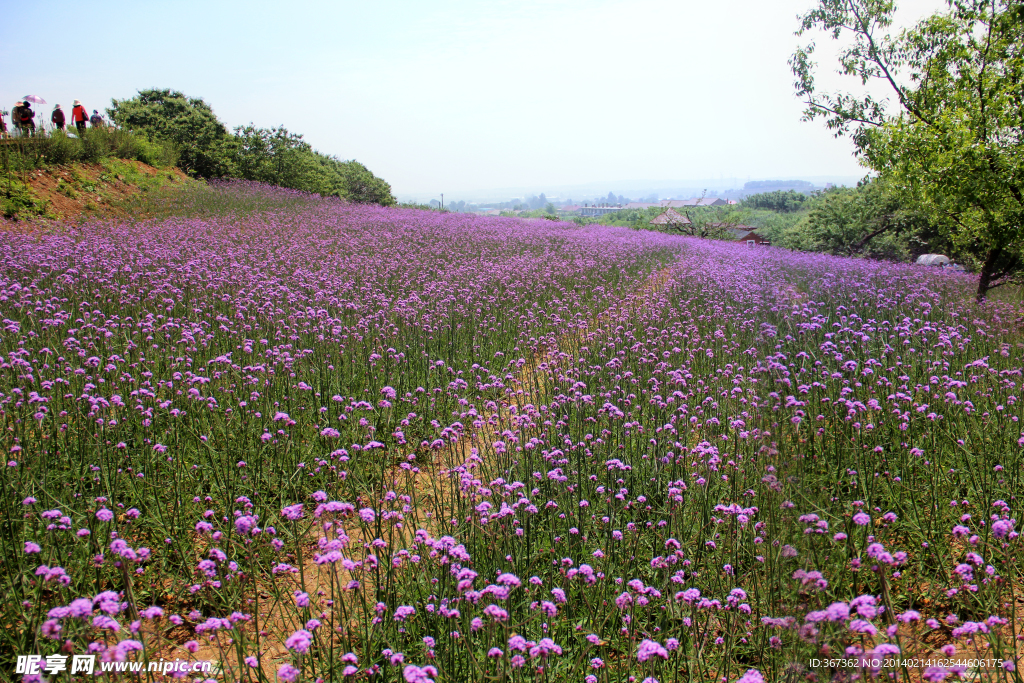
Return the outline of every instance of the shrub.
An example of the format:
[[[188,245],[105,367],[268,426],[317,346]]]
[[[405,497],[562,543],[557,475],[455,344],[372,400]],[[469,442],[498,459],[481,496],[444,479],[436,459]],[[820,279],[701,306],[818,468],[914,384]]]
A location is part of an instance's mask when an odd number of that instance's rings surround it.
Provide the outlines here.
[[[176,146],[172,143],[165,141],[153,141],[142,138],[137,138],[138,144],[137,154],[135,158],[142,162],[158,168],[165,168],[174,166],[178,163],[179,155]]]
[[[90,163],[98,163],[105,155],[104,136],[99,132],[99,128],[94,130],[89,130],[81,139],[81,160]]]
[[[70,163],[79,159],[81,151],[80,144],[76,139],[70,137],[62,131],[57,131],[52,134],[41,139],[40,145],[43,158],[50,163],[61,165]]]

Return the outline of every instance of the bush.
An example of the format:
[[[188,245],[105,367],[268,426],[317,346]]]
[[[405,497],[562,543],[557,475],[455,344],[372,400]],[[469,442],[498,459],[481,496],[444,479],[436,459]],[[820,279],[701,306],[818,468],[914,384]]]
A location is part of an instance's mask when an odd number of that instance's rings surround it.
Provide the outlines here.
[[[42,156],[50,163],[61,165],[70,163],[78,160],[81,152],[80,145],[75,139],[71,138],[62,131],[57,131],[41,140],[40,144]]]
[[[31,138],[18,138],[8,147],[11,169],[22,170],[48,165],[62,165],[76,162],[97,163],[107,158],[138,160],[156,167],[173,167],[179,158],[176,147],[168,141],[155,141],[129,131],[115,128],[89,128],[81,138],[61,131],[42,132]]]
[[[33,196],[26,185],[20,182],[5,182],[0,194],[0,214],[5,218],[15,218],[26,215],[37,215],[43,213],[45,209],[45,203],[37,201]]]
[[[92,163],[98,163],[105,155],[106,150],[105,137],[100,131],[100,129],[93,129],[87,131],[85,135],[80,139],[81,151],[81,161]]]
[[[104,138],[103,143],[109,151],[108,156],[125,159],[137,159],[141,150],[139,137],[127,131],[114,128],[97,128],[90,131],[96,137]]]
[[[153,141],[142,138],[138,138],[138,152],[135,158],[142,162],[158,168],[165,168],[175,166],[178,164],[179,154],[176,147],[171,143],[163,141]]]

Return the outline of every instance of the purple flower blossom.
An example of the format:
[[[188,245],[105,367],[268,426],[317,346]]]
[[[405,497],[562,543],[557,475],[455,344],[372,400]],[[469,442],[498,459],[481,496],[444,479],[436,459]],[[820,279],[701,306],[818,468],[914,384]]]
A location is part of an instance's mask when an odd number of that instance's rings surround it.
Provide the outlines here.
[[[295,683],[300,674],[299,670],[290,664],[286,663],[278,667],[277,675],[279,679],[288,683]]]
[[[304,629],[294,631],[286,640],[284,646],[301,654],[307,653],[313,641],[313,634]]]
[[[547,658],[550,654],[559,655],[563,653],[562,648],[555,643],[551,638],[541,638],[537,644],[529,649],[530,658],[538,658],[536,657]]]
[[[737,683],[765,683],[763,676],[757,669],[748,669],[737,681]]]
[[[994,522],[993,521],[991,528],[993,536],[1000,539],[1006,538],[1013,530],[1014,524],[1012,520],[1000,519]]]
[[[647,639],[645,639],[638,645],[637,658],[639,662],[643,663],[656,656],[665,659],[669,658],[668,651],[662,645],[655,641]]]
[[[519,588],[522,584],[519,578],[512,574],[508,573],[504,573],[497,576],[496,583],[513,588]]]
[[[878,632],[877,628],[869,622],[861,619],[857,619],[851,621],[848,627],[850,630],[856,633],[864,633],[872,636],[877,634]]]
[[[421,667],[409,664],[403,670],[403,677],[407,683],[435,683],[434,679],[438,674],[437,669],[430,665]]]

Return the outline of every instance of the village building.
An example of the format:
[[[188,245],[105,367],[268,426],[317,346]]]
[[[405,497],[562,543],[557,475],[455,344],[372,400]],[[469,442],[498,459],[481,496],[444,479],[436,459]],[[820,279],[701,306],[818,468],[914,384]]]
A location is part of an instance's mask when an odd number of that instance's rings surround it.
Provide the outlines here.
[[[649,222],[653,225],[662,225],[679,226],[688,225],[692,222],[684,215],[680,214],[671,208],[667,209]]]
[[[672,208],[701,207],[707,207],[724,206],[728,204],[728,201],[720,198],[705,197],[682,200],[663,200],[658,204],[663,207]]]
[[[736,203],[734,201],[717,198],[704,197],[702,198],[694,198],[683,200],[663,200],[654,203],[636,202],[630,202],[622,208],[629,209],[646,209],[654,207],[671,208],[702,207],[706,207],[723,206]]]
[[[757,233],[755,227],[744,225],[737,225],[726,228],[726,232],[735,240],[739,242],[746,242],[749,246],[764,245],[770,245],[769,239]]]
[[[600,206],[586,206],[577,209],[578,215],[586,217],[595,217],[617,212],[621,211],[625,208],[621,206],[604,205]]]

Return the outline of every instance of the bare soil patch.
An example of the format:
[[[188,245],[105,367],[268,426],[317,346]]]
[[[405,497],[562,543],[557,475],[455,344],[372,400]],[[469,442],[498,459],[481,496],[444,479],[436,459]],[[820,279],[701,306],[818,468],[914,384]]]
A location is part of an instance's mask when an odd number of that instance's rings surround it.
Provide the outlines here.
[[[173,185],[184,185],[193,181],[178,168],[159,169],[138,161],[117,159],[93,164],[76,164],[43,168],[14,174],[16,179],[24,183],[35,199],[45,203],[44,217],[48,219],[67,220],[102,217],[123,217],[137,212],[132,200],[155,189]]]

